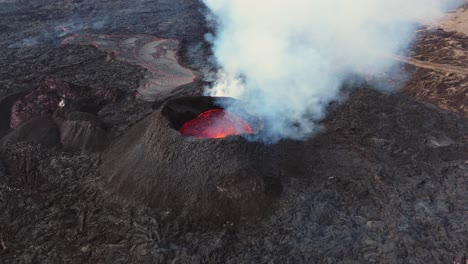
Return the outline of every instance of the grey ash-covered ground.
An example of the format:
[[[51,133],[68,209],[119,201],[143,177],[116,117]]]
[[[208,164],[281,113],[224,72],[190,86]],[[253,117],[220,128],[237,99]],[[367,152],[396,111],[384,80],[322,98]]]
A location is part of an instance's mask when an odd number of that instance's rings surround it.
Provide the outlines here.
[[[344,103],[331,106],[329,116],[324,122],[325,132],[307,141],[294,143],[294,156],[298,160],[281,179],[283,189],[272,214],[258,219],[244,219],[220,224],[181,218],[173,219],[165,210],[151,209],[137,202],[123,203],[110,194],[107,181],[99,172],[104,154],[92,146],[105,140],[116,142],[136,124],[157,110],[163,101],[145,102],[137,100],[134,95],[146,74],[143,68],[116,60],[111,54],[89,46],[60,45],[61,40],[71,34],[83,33],[102,34],[146,34],[164,38],[177,38],[182,44],[179,54],[182,64],[196,70],[211,68],[208,45],[203,40],[208,29],[203,16],[204,8],[199,1],[87,1],[22,1],[0,1],[0,158],[0,263],[461,263],[466,263],[468,252],[468,120],[462,115],[446,111],[403,94],[386,94],[365,88],[355,90]],[[41,108],[42,112],[14,130],[10,129],[10,111],[15,102],[51,81],[61,80],[71,87],[85,87],[86,95],[93,91],[118,91],[115,100],[109,100],[90,111],[77,100],[62,109]],[[422,61],[424,52],[430,52],[431,38],[437,38],[436,46],[444,34],[424,38],[422,49],[415,51]],[[201,84],[196,82],[191,86],[178,91],[178,95],[199,94]],[[45,100],[56,100],[64,93],[53,90]],[[408,83],[418,85],[419,73]],[[90,147],[80,148],[79,141]]]

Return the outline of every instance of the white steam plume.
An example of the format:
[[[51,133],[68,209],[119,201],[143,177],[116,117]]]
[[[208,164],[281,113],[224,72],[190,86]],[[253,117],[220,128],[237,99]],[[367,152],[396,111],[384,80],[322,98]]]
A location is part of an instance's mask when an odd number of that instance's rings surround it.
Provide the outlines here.
[[[384,55],[395,53],[405,48],[415,23],[436,18],[449,7],[453,7],[458,1],[445,0],[255,0],[203,0],[217,19],[218,32],[213,41],[215,58],[221,67],[217,75],[214,87],[207,92],[214,96],[231,96],[241,99],[242,107],[259,115],[265,122],[265,135],[261,140],[274,141],[284,138],[303,139],[312,134],[317,128],[317,122],[325,116],[325,107],[339,96],[339,90],[344,80],[349,74],[358,73],[372,74],[382,72],[390,68],[394,62],[386,59]]]

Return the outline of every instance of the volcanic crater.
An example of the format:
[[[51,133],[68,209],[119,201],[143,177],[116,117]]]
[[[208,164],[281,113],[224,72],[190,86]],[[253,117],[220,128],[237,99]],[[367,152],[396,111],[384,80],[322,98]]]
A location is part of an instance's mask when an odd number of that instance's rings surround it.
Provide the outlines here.
[[[153,207],[168,211],[175,216],[181,216],[199,220],[222,222],[236,222],[241,218],[263,216],[272,209],[282,189],[281,178],[281,145],[267,145],[244,138],[236,127],[240,124],[242,129],[251,126],[256,130],[259,123],[256,117],[248,117],[244,112],[245,119],[239,117],[231,118],[235,114],[217,116],[219,122],[214,124],[205,119],[195,129],[192,122],[207,113],[225,110],[218,105],[228,105],[233,103],[235,99],[229,98],[216,98],[204,96],[191,96],[168,100],[159,110],[142,121],[116,142],[104,155],[101,173],[108,178],[118,194],[141,201]],[[186,135],[183,129],[188,123],[195,134]],[[244,120],[249,120],[250,125]]]
[[[362,84],[346,96],[347,102],[330,106],[328,117],[322,123],[325,132],[302,142],[284,140],[269,146],[249,139],[262,134],[263,123],[252,113],[226,108],[235,99],[201,96],[204,83],[198,79],[197,69],[211,71],[214,67],[205,34],[215,31],[205,21],[206,6],[195,0],[123,1],[117,0],[27,1],[9,0],[0,3],[0,263],[438,263],[466,263],[468,243],[466,225],[468,162],[468,122],[466,118],[466,70],[459,70],[467,57],[466,36],[450,28],[452,24],[459,26],[464,11],[456,12],[453,21],[438,29],[427,27],[419,30],[419,45],[415,42],[410,59],[400,57],[402,72],[412,75],[401,93],[385,94]]]

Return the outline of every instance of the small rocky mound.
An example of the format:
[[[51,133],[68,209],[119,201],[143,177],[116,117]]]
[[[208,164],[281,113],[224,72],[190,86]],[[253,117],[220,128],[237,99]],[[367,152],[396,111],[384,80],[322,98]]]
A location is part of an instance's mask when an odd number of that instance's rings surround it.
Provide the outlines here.
[[[95,152],[104,150],[108,145],[110,141],[110,137],[102,122],[94,115],[83,112],[76,112],[64,113],[57,111],[53,115],[43,115],[32,118],[2,138],[0,142],[0,146],[5,146],[23,142],[27,144],[37,145],[41,145],[45,147],[55,148],[62,151],[72,151]]]
[[[41,83],[31,92],[14,103],[11,110],[10,128],[16,128],[33,117],[43,114],[50,114],[60,108],[65,108],[69,110],[81,111],[85,112],[96,113],[105,105],[116,101],[120,96],[118,90],[110,89],[95,89],[75,85],[59,80],[46,80]]]

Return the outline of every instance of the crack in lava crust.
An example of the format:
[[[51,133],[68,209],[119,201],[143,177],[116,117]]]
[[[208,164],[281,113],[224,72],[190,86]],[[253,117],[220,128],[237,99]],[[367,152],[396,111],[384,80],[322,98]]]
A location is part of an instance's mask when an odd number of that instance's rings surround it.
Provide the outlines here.
[[[101,50],[112,52],[116,59],[134,65],[141,66],[147,70],[146,83],[141,85],[137,91],[137,98],[146,101],[154,101],[159,98],[167,96],[176,88],[183,85],[193,83],[196,77],[192,71],[180,65],[178,61],[177,51],[179,50],[180,42],[175,39],[162,39],[147,35],[112,35],[84,34],[82,35],[73,35],[63,40],[62,44],[69,44],[87,46],[93,46]]]
[[[196,118],[183,125],[179,131],[182,135],[200,138],[224,138],[230,135],[252,134],[253,132],[250,126],[240,117],[222,109],[212,109],[214,110],[209,110],[202,113]]]

